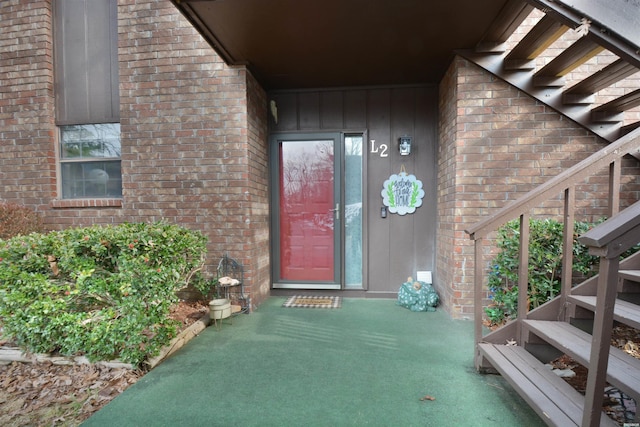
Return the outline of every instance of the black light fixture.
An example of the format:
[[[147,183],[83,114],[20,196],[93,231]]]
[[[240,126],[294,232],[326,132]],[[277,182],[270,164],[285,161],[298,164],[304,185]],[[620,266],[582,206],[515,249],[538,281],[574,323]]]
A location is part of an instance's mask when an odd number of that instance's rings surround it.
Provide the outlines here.
[[[405,156],[410,154],[411,152],[412,138],[408,136],[403,136],[399,138],[399,144],[398,146],[400,154],[401,155]]]

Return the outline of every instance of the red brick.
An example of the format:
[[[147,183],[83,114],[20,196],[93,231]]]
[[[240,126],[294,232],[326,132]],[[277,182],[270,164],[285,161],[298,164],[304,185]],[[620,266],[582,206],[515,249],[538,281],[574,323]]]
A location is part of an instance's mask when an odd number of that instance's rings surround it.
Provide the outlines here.
[[[439,176],[438,185],[439,235],[436,259],[436,286],[442,291],[445,308],[455,317],[467,317],[473,310],[473,295],[460,291],[472,283],[473,243],[466,234],[452,231],[462,231],[556,174],[603,147],[599,138],[553,111],[491,76],[463,59],[456,58],[440,84],[440,115]],[[589,211],[577,209],[577,213],[587,213],[585,219],[591,219],[599,212],[606,212],[606,201],[601,197],[607,194],[608,179],[605,174],[589,179],[589,185],[577,186],[578,200],[589,200]],[[623,172],[623,205],[631,203],[640,191],[640,185],[635,178],[640,171],[636,162]],[[558,216],[563,208],[560,200],[551,200],[535,210],[536,214]],[[485,245],[490,253],[492,245]],[[492,124],[488,129],[481,125]],[[466,83],[456,87],[456,82]]]

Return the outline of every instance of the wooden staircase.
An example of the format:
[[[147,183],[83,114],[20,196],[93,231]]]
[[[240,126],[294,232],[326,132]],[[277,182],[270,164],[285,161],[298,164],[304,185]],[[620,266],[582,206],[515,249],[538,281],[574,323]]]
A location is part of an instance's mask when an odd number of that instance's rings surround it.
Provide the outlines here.
[[[623,157],[640,150],[640,130],[639,128],[500,210],[494,215],[466,230],[475,242],[475,294],[476,366],[480,371],[498,371],[549,426],[596,426],[619,425],[602,411],[603,396],[607,384],[616,388],[640,403],[640,360],[610,345],[614,321],[640,330],[640,252],[620,261],[620,255],[640,242],[640,201],[618,212],[620,180],[618,164]],[[529,312],[527,298],[528,274],[519,276],[518,317],[500,329],[483,335],[483,307],[489,302],[484,300],[486,267],[484,246],[491,233],[510,220],[520,217],[520,271],[528,271],[529,218],[535,207],[559,194],[564,194],[564,230],[573,230],[575,194],[575,185],[603,170],[608,170],[611,190],[609,196],[610,218],[578,239],[592,254],[600,257],[599,274],[576,286],[571,286],[573,232],[565,232],[563,246],[562,274],[561,295]],[[587,389],[584,396],[546,367],[545,363],[562,354],[566,354],[588,369]]]
[[[620,261],[620,255],[640,241],[640,201],[620,212],[621,165],[623,156],[640,157],[640,121],[632,119],[626,112],[640,106],[640,89],[634,89],[599,105],[595,103],[596,96],[616,83],[640,71],[640,39],[635,18],[637,11],[631,2],[610,4],[589,0],[564,1],[550,0],[509,0],[475,49],[456,52],[462,56],[611,143],[600,151],[466,230],[474,242],[474,271],[476,368],[499,372],[549,426],[603,426],[618,425],[602,411],[603,395],[607,383],[640,402],[640,360],[610,345],[614,321],[640,330],[640,253]],[[564,223],[561,291],[559,296],[534,310],[528,311],[528,274],[518,275],[518,317],[497,330],[487,334],[483,327],[484,307],[489,304],[486,277],[488,270],[487,249],[499,227],[514,219],[520,219],[519,271],[528,272],[529,219],[543,203],[556,199],[559,194],[563,196],[563,206],[558,213]],[[609,219],[580,238],[592,254],[600,257],[599,275],[573,287],[573,238],[576,186],[599,174],[608,174],[610,188],[607,201]],[[587,390],[584,396],[546,367],[545,363],[564,353],[588,368]],[[611,63],[599,71],[570,84],[564,77],[594,56],[605,51],[615,56]],[[558,55],[538,67],[536,60],[546,49],[574,29],[571,40]],[[541,18],[515,45],[510,42],[511,36],[536,8]]]
[[[616,96],[604,103],[595,105],[595,97],[599,92],[640,71],[640,39],[633,16],[637,15],[637,5],[617,3],[608,7],[601,2],[583,0],[576,2],[567,2],[548,0],[509,0],[475,49],[458,51],[457,53],[526,93],[540,102],[552,108],[610,142],[640,126],[640,120],[624,121],[624,113],[640,105],[640,89]],[[565,79],[570,72],[605,50],[617,56],[617,60],[575,84]],[[536,59],[549,47],[572,30],[581,35],[559,54],[543,66],[536,68]],[[535,8],[545,14],[530,31],[509,51],[506,42]],[[604,24],[614,21],[617,25],[608,27]],[[620,19],[626,14],[630,15],[628,20]]]
[[[494,344],[485,342],[478,344],[479,353],[508,380],[511,384],[549,425],[563,426],[582,425],[585,408],[585,398],[571,386],[546,367],[542,361],[526,350],[526,342],[524,347],[506,344]],[[592,343],[592,335],[566,322],[542,320],[523,320],[523,326],[528,333],[549,344],[584,366],[589,366]],[[606,381],[631,397],[638,403],[640,395],[640,361],[615,347],[610,347]],[[619,425],[602,412],[598,411],[596,425]],[[640,305],[633,308],[636,318],[640,311]],[[624,320],[624,313],[619,313],[617,317]],[[590,309],[595,310],[595,306],[590,302]]]

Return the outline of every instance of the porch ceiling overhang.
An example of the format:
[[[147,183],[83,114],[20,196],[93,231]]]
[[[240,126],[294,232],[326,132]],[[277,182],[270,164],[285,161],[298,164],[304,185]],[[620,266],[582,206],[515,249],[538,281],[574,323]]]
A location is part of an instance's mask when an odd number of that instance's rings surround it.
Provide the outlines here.
[[[299,0],[172,0],[175,5],[193,24],[229,65],[246,65],[255,76],[267,89],[310,88],[368,85],[439,83],[456,49],[473,48],[483,37],[509,0],[453,0],[445,1],[405,0],[325,0],[321,1]]]

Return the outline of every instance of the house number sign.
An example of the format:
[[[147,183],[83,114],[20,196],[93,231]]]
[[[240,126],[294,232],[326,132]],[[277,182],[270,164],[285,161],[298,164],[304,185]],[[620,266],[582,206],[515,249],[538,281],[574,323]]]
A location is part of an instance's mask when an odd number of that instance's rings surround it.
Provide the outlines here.
[[[391,175],[384,183],[381,193],[383,200],[383,204],[389,208],[389,212],[396,213],[400,215],[411,214],[415,212],[416,208],[422,206],[422,200],[425,194],[422,182],[413,175],[408,175],[404,170],[398,174]]]
[[[389,153],[388,152],[388,145],[383,143],[384,144],[376,144],[375,140],[371,139],[373,140],[370,140],[371,146],[371,150],[369,151],[373,154],[379,154],[380,157],[388,157]]]

